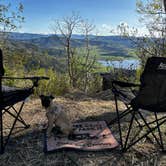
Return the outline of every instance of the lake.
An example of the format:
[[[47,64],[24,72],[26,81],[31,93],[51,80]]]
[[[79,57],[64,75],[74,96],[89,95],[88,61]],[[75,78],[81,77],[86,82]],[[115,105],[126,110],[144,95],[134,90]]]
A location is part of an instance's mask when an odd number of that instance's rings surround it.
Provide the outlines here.
[[[99,60],[98,62],[105,66],[119,68],[130,69],[134,69],[138,68],[139,64],[139,60],[133,59],[130,59],[126,60],[120,60],[122,61],[115,60],[117,61],[113,60],[115,61],[111,61]]]

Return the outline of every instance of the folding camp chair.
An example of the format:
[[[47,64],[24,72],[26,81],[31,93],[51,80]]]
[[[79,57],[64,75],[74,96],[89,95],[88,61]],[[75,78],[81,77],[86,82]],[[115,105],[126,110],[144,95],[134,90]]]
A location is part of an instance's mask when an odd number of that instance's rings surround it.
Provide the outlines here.
[[[7,145],[9,140],[17,121],[21,123],[22,124],[24,128],[28,128],[31,126],[27,124],[26,123],[20,114],[22,110],[25,103],[26,98],[30,96],[33,92],[35,87],[39,86],[38,85],[39,80],[44,79],[48,79],[48,77],[27,77],[21,78],[11,77],[7,77],[3,76],[4,74],[3,61],[2,57],[3,58],[2,52],[0,49],[0,154],[3,154],[5,150],[6,145]],[[1,81],[5,79],[10,79],[8,80],[15,79],[30,80],[32,81],[32,85],[30,87],[26,88],[18,88],[3,86]],[[7,136],[4,137],[4,129],[3,118],[5,114],[10,115],[14,120],[7,135]],[[19,109],[17,110],[15,106],[18,102],[21,102],[21,105]]]
[[[158,117],[158,113],[162,113],[166,112],[166,58],[162,57],[152,57],[148,59],[143,72],[140,79],[140,85],[136,84],[118,81],[112,81],[112,92],[114,93],[114,97],[115,101],[117,117],[109,123],[113,123],[117,122],[119,131],[120,141],[122,152],[127,150],[141,140],[146,137],[146,138],[150,139],[149,135],[150,133],[164,152],[163,138],[161,133],[160,126],[166,122],[166,116]],[[121,91],[119,87],[128,88],[134,87],[139,87],[138,93],[132,98],[128,104],[125,103],[127,109],[120,113],[118,107],[118,98],[120,97],[127,98],[127,95]],[[126,136],[122,138],[122,128],[121,119],[126,116],[131,117],[128,128]],[[148,118],[146,118],[143,112],[147,111],[153,113],[155,119],[148,122]],[[135,121],[139,129],[137,134],[133,136],[131,132],[133,127]],[[142,129],[146,126],[147,130],[145,133],[138,137],[140,135],[140,131],[145,131]],[[140,118],[144,124],[142,124],[138,118]],[[158,134],[156,136],[156,129]]]

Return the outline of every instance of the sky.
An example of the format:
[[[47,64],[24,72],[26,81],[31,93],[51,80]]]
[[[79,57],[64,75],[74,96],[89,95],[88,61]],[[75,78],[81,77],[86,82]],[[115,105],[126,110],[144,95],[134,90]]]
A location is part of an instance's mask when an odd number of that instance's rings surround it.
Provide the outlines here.
[[[20,32],[35,33],[45,33],[43,34],[53,33],[53,30],[50,28],[53,24],[53,20],[57,19],[61,19],[65,16],[71,15],[72,11],[77,12],[85,19],[87,19],[96,26],[96,32],[100,35],[111,35],[110,30],[115,29],[120,23],[124,22],[131,27],[135,27],[139,29],[143,32],[146,31],[142,27],[138,21],[139,16],[136,11],[136,0],[6,0],[14,6],[20,2],[24,5],[24,10],[23,15],[25,18],[25,23],[22,24],[22,28],[19,30]]]

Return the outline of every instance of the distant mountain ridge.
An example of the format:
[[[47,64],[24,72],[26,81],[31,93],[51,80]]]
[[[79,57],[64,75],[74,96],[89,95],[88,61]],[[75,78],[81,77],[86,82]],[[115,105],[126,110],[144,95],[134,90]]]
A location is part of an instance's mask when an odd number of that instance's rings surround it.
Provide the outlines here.
[[[51,35],[41,34],[27,33],[12,32],[9,32],[8,35],[9,39],[18,40],[27,40],[39,38],[43,37],[47,37]]]
[[[10,40],[11,39],[20,40],[24,40],[35,39],[43,37],[55,36],[55,34],[43,34],[29,33],[12,32],[8,32]],[[84,37],[84,35],[74,34],[72,36],[73,39],[83,39]],[[92,38],[96,36],[94,35],[90,35]],[[58,36],[61,36],[59,33]]]
[[[110,56],[119,57],[128,57],[133,56],[129,54],[134,50],[134,49],[133,45],[130,39],[124,38],[120,36],[100,36],[90,35],[90,45],[95,47],[98,49],[101,56],[102,57],[106,56],[107,57],[112,57]],[[39,49],[44,50],[44,49],[49,50],[50,53],[51,51],[51,55],[55,55],[57,52],[57,50],[61,50],[63,49],[63,45],[62,43],[63,39],[61,35],[47,34],[41,34],[25,33],[21,33],[13,32],[8,34],[8,38],[11,40],[14,40],[18,42],[23,42],[23,43],[36,45]],[[75,47],[82,47],[85,45],[84,40],[83,40],[85,36],[84,35],[74,34],[72,36],[72,45]]]

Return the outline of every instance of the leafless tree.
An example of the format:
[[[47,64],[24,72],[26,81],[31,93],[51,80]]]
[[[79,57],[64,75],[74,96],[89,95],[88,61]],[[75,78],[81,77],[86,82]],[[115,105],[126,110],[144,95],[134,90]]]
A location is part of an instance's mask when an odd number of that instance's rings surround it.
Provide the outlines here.
[[[67,58],[67,69],[70,79],[70,83],[73,87],[77,86],[75,84],[76,82],[74,70],[74,60],[75,50],[72,46],[72,36],[76,31],[80,24],[82,19],[81,18],[78,13],[74,13],[74,11],[71,16],[67,17],[62,18],[64,19],[59,20],[55,20],[54,25],[52,27],[55,33],[62,43],[65,49]]]
[[[65,49],[67,62],[67,71],[70,78],[70,82],[71,86],[75,88],[78,87],[78,83],[80,79],[82,80],[83,84],[84,90],[86,90],[86,88],[88,80],[88,74],[92,68],[95,62],[95,57],[92,58],[90,51],[89,34],[93,31],[94,27],[92,23],[91,25],[87,20],[82,19],[80,15],[76,13],[73,12],[71,16],[65,17],[60,20],[55,20],[55,21],[52,27],[56,35],[60,40]],[[84,40],[85,45],[83,47],[82,45],[78,47],[73,44],[74,41],[72,37],[75,33],[83,34],[84,38],[83,42]]]
[[[88,79],[88,77],[91,72],[92,71],[96,61],[96,54],[93,54],[92,56],[91,51],[93,50],[90,45],[90,34],[94,31],[95,27],[94,25],[87,20],[83,20],[81,23],[82,31],[83,34],[85,39],[85,46],[84,61],[82,66],[83,66],[82,70],[83,74],[83,90],[86,91],[87,91]]]

